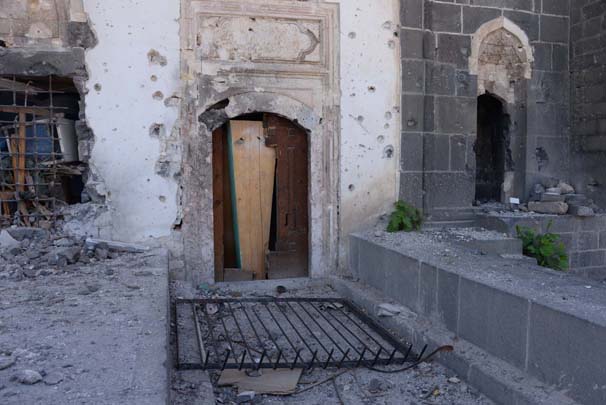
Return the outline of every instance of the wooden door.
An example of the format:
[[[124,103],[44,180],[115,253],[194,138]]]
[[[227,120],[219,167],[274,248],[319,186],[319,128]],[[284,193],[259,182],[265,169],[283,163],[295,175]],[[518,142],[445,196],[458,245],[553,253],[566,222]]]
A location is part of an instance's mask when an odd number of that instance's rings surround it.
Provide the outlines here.
[[[308,137],[305,131],[290,121],[274,115],[267,114],[264,120],[266,131],[266,145],[276,149],[276,166],[274,219],[276,227],[275,232],[275,251],[270,253],[268,257],[268,264],[269,278],[303,277],[308,275],[309,215],[308,153]]]

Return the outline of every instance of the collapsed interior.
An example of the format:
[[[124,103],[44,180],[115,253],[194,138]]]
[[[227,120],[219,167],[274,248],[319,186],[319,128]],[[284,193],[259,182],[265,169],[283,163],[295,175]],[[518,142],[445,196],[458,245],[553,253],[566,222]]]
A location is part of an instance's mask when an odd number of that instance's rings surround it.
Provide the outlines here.
[[[309,248],[309,196],[308,161],[309,149],[307,133],[303,128],[284,118],[271,114],[258,113],[245,115],[229,121],[213,132],[213,200],[215,259],[215,280],[220,281],[276,279],[308,276]]]
[[[27,225],[35,225],[42,221],[51,221],[55,219],[57,205],[80,203],[83,189],[82,175],[84,170],[83,165],[79,162],[78,145],[75,124],[79,116],[79,94],[71,79],[52,76],[29,77],[21,76],[0,76],[0,225],[22,224]]]

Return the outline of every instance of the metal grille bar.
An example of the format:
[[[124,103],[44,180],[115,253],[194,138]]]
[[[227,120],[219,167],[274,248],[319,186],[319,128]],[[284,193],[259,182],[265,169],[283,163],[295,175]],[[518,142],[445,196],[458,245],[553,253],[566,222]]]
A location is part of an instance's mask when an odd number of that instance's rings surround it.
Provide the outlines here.
[[[193,325],[174,323],[178,369],[218,369],[301,368],[330,367],[345,368],[414,364],[422,360],[422,356],[412,355],[412,345],[401,342],[380,325],[349,301],[338,298],[226,298],[222,299],[178,299],[175,304],[174,313],[175,319],[180,309],[191,307],[190,312],[193,316]],[[180,361],[179,336],[195,330],[198,361]],[[426,346],[420,352],[425,352]]]

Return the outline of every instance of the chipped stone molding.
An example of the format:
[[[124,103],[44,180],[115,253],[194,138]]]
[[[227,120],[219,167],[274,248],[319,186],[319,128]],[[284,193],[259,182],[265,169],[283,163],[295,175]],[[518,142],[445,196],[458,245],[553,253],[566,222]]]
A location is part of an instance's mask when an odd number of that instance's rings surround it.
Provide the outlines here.
[[[526,64],[524,72],[524,78],[530,79],[532,75],[532,70],[531,65],[534,60],[532,48],[530,45],[528,37],[523,29],[510,20],[505,17],[500,17],[483,24],[472,37],[471,54],[469,58],[469,70],[471,74],[477,75],[479,71],[479,62],[481,54],[481,47],[487,37],[492,33],[500,29],[503,29],[515,36],[520,42],[523,48],[526,58]]]
[[[87,23],[88,19],[87,15],[84,8],[83,1],[81,0],[68,0],[69,3],[68,16],[70,22]]]
[[[201,218],[199,212],[212,213],[212,130],[233,118],[251,112],[274,113],[296,122],[307,130],[310,138],[310,273],[312,277],[321,277],[336,266],[338,243],[338,223],[337,219],[339,166],[339,82],[338,5],[319,1],[299,2],[280,0],[181,0],[181,76],[184,83],[184,99],[181,115],[181,130],[184,147],[182,188],[183,192],[182,227],[187,278],[195,282],[212,282],[214,277],[213,215]]]

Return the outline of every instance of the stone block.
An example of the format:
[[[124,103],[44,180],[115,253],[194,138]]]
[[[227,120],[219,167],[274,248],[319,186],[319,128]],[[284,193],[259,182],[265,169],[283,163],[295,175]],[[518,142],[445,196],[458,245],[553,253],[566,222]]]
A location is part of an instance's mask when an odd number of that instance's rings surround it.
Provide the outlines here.
[[[501,16],[501,11],[497,9],[493,8],[475,7],[467,7],[463,6],[463,33],[475,33],[480,26],[485,23],[496,18]]]
[[[602,325],[592,322],[534,303],[530,307],[528,354],[528,372],[542,380],[555,385],[559,389],[566,390],[568,394],[581,403],[594,404],[601,404],[606,403],[606,388],[603,383],[606,379],[606,349],[606,328]]]
[[[444,64],[432,64],[428,63],[426,66],[427,88],[426,90],[427,94],[444,95],[455,95],[455,70],[452,65]]]
[[[577,235],[577,239],[576,246],[577,250],[582,251],[593,250],[598,249],[598,239],[599,237],[597,232],[579,232]]]
[[[437,280],[437,311],[440,319],[450,331],[457,333],[458,308],[459,276],[453,273],[438,269]]]
[[[568,42],[569,22],[567,17],[562,17],[546,15],[540,15],[540,40],[546,42],[553,42],[566,43]]]
[[[358,262],[360,279],[365,283],[384,292],[385,284],[385,275],[384,262],[385,256],[383,253],[383,248],[374,243],[364,239],[360,239],[358,248],[360,252]]]
[[[431,60],[435,58],[435,54],[437,46],[435,34],[431,31],[424,31],[423,36],[423,58]]]
[[[569,16],[570,8],[570,0],[544,0],[542,6],[542,12],[545,14],[551,14],[563,16]]]
[[[469,207],[473,201],[475,192],[475,177],[466,173],[435,173],[425,173],[426,204],[430,208],[440,208]]]
[[[578,218],[579,224],[579,229],[583,231],[602,231],[606,230],[606,214],[600,214],[593,218]]]
[[[467,136],[459,135],[454,135],[450,137],[450,171],[465,171],[467,168]]]
[[[571,267],[576,269],[581,268],[603,266],[605,265],[605,251],[601,250],[595,251],[589,251],[574,253],[571,256]]]
[[[450,32],[461,32],[461,5],[430,2],[425,2],[425,13],[426,17],[425,22],[427,28],[431,28],[433,31]]]
[[[456,73],[456,96],[473,97],[477,97],[478,93],[477,84],[477,75],[470,75],[468,71],[464,70],[458,70]]]
[[[420,277],[419,284],[419,310],[422,314],[429,315],[433,315],[437,313],[437,275],[438,269],[435,267],[422,262],[421,264],[419,276]]]
[[[424,145],[423,149],[424,159],[424,170],[433,171],[449,171],[449,163],[448,159],[450,147],[450,139],[448,135],[432,134],[428,133],[424,135]]]
[[[444,34],[438,34],[437,55],[437,59],[439,62],[455,64],[459,69],[466,69],[468,66],[471,49],[471,37],[468,35]]]
[[[567,72],[569,69],[569,50],[567,46],[555,44],[553,46],[553,51],[552,70],[558,72]]]
[[[539,19],[538,15],[534,14],[508,10],[504,10],[504,16],[512,21],[522,28],[527,35],[530,41],[534,41],[539,39]]]
[[[385,248],[385,292],[386,296],[414,310],[418,309],[419,268],[420,264],[418,260],[406,256],[400,253]]]
[[[451,97],[436,97],[436,110],[437,132],[455,134],[461,134],[468,135],[475,134],[477,125],[477,102],[475,98]]]
[[[400,153],[401,163],[400,167],[402,171],[416,171],[420,172],[423,171],[423,133],[403,132],[401,138],[401,155]]]
[[[561,194],[559,194],[546,192],[541,194],[540,199],[541,202],[556,202],[561,201],[559,202],[565,201],[565,196]]]
[[[603,231],[599,233],[599,245],[600,249],[606,249],[606,231]]]
[[[402,29],[401,34],[401,55],[403,58],[422,59],[423,57],[423,31],[419,30],[407,29]]]
[[[400,199],[409,203],[419,209],[423,209],[423,174],[419,172],[404,172],[400,174],[400,186],[399,197]]]
[[[433,96],[426,95],[424,99],[424,114],[423,125],[424,131],[429,132],[433,132],[435,128],[435,97]]]
[[[425,108],[425,95],[420,95],[404,94],[402,97],[402,129],[406,132],[418,132],[424,130]]]
[[[528,209],[534,212],[546,214],[553,214],[562,215],[567,213],[568,209],[568,204],[561,202],[528,202]]]
[[[417,28],[422,28],[423,22],[423,0],[402,0],[401,3],[400,19],[402,27]]]
[[[424,93],[425,75],[425,62],[421,60],[402,60],[402,88],[404,92],[417,93]]]
[[[460,311],[459,318],[459,336],[483,348],[494,355],[518,367],[523,368],[525,363],[526,341],[529,302],[523,298],[462,278],[459,288]]]
[[[552,43],[545,43],[537,42],[532,44],[534,51],[534,69],[548,71],[552,70]]]
[[[476,5],[493,7],[531,11],[533,10],[533,0],[472,0],[470,4]]]

